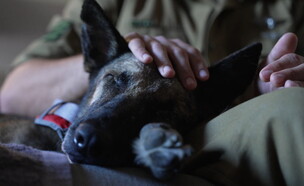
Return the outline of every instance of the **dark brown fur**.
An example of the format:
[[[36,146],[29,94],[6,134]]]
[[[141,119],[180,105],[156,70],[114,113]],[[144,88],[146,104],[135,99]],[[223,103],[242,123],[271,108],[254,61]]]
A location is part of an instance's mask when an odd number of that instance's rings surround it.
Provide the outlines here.
[[[60,139],[57,135],[57,133],[49,128],[35,125],[32,118],[25,117],[13,115],[6,115],[0,114],[0,143],[13,143],[22,144],[34,147],[39,149],[46,150],[61,151],[61,144]]]
[[[82,31],[82,41],[86,68],[90,74],[90,87],[82,103],[78,117],[68,131],[63,144],[63,149],[72,161],[98,165],[132,165],[136,154],[138,162],[150,168],[155,176],[159,178],[167,178],[178,169],[180,163],[190,154],[190,149],[182,143],[181,136],[200,122],[211,118],[219,114],[231,104],[234,99],[242,93],[251,82],[255,74],[261,49],[261,44],[254,44],[224,59],[216,65],[210,68],[210,79],[205,82],[199,82],[197,89],[191,92],[185,90],[177,79],[168,79],[161,77],[157,70],[155,64],[145,65],[138,61],[130,51],[124,39],[108,20],[97,3],[92,0],[86,0],[83,6],[81,17],[85,23]],[[177,152],[171,149],[177,149]]]
[[[101,165],[128,165],[133,164],[136,155],[139,163],[150,168],[154,175],[161,179],[167,178],[178,170],[181,164],[191,153],[191,148],[182,142],[182,135],[202,121],[207,120],[219,114],[229,106],[235,98],[241,94],[251,82],[255,74],[261,49],[261,44],[254,44],[229,56],[210,68],[210,79],[205,82],[199,82],[196,90],[191,92],[184,89],[177,78],[170,79],[162,78],[154,64],[145,65],[138,61],[130,51],[124,39],[108,20],[99,5],[93,0],[85,0],[82,11],[82,18],[84,22],[82,34],[82,43],[86,69],[90,74],[90,83],[88,91],[83,100],[76,120],[69,129],[63,144],[63,150],[73,162]],[[35,139],[41,140],[46,138],[45,131],[36,127],[32,131],[33,126],[26,121],[21,124],[6,120],[4,126],[11,126],[5,129],[1,125],[0,132],[0,142],[18,142],[42,148],[40,144],[34,143]],[[6,140],[10,136],[14,136],[17,138]],[[24,128],[18,126],[23,124]]]

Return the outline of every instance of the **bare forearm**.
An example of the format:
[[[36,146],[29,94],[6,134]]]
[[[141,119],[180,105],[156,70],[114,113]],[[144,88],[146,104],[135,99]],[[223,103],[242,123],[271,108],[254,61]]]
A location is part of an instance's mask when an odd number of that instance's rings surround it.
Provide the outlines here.
[[[1,92],[1,112],[8,113],[12,113],[30,116],[34,116],[41,113],[46,108],[57,98],[69,101],[74,100],[82,96],[87,87],[88,81],[88,76],[83,69],[83,57],[80,55],[58,60],[53,60],[37,59],[29,61],[21,65],[11,72],[4,83]]]

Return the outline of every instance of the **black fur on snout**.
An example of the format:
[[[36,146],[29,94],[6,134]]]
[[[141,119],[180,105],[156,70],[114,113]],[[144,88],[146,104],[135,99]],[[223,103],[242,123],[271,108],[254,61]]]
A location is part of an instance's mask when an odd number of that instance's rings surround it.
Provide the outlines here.
[[[80,162],[92,164],[107,165],[127,165],[133,163],[134,156],[132,148],[133,141],[138,137],[139,132],[144,125],[151,122],[166,122],[174,124],[177,126],[182,126],[196,118],[195,116],[189,113],[184,113],[174,114],[176,111],[178,106],[176,100],[172,99],[165,100],[159,99],[152,94],[147,94],[136,97],[134,97],[121,94],[105,103],[94,103],[85,110],[68,132],[64,145],[65,151],[69,153],[72,152],[76,162]]]

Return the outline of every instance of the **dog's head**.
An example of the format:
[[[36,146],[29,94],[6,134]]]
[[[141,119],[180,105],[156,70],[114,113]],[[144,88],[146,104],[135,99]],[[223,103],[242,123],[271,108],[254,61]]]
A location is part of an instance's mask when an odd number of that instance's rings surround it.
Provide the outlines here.
[[[133,141],[138,135],[140,130],[145,124],[153,122],[165,122],[176,127],[189,125],[201,119],[209,117],[211,113],[222,111],[236,96],[240,94],[251,81],[256,68],[261,46],[257,45],[250,47],[258,50],[249,55],[242,50],[242,55],[234,54],[234,57],[225,59],[228,65],[219,65],[210,69],[211,75],[210,83],[200,84],[196,92],[187,92],[176,78],[168,79],[161,77],[154,63],[145,65],[135,58],[124,39],[105,16],[100,6],[93,0],[85,0],[83,7],[81,17],[84,22],[82,33],[82,43],[86,69],[90,74],[90,86],[81,104],[81,109],[76,120],[69,129],[63,143],[63,149],[72,161],[76,162],[101,165],[125,165],[131,163],[133,159],[132,148]],[[225,94],[224,89],[230,96],[212,96],[216,90]],[[203,112],[198,112],[198,108],[209,108],[206,117]],[[243,57],[253,59],[252,63],[240,62]],[[218,106],[212,109],[212,105],[219,102],[223,103]],[[196,104],[196,101],[206,101],[207,105],[202,102]],[[212,78],[214,74],[218,74],[219,78]],[[196,98],[206,96],[207,100]],[[242,81],[240,86],[234,85]],[[238,73],[239,68],[244,72]],[[233,92],[229,89],[238,89]],[[221,76],[221,71],[226,76]],[[231,81],[227,80],[227,76]]]

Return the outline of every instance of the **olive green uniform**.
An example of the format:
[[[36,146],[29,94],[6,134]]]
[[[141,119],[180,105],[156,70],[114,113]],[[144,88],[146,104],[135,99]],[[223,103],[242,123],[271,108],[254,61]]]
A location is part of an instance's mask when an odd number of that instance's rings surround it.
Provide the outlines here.
[[[230,185],[304,185],[304,179],[302,175],[304,171],[304,107],[304,88],[290,88],[257,97],[227,111],[203,126],[201,130],[194,131],[200,152],[198,157],[190,166],[191,173],[214,183]],[[163,35],[170,38],[178,38],[192,45],[201,50],[209,64],[254,41],[259,41],[263,43],[263,57],[267,54],[281,35],[286,32],[295,32],[299,38],[298,54],[304,55],[304,2],[299,0],[269,0],[265,1],[243,0],[111,0],[97,0],[102,6],[107,14],[122,34],[126,34],[134,31],[142,34],[155,35]],[[48,33],[34,42],[14,61],[15,66],[31,58],[61,58],[81,53],[80,40],[80,32],[81,22],[79,16],[83,0],[71,0],[65,9],[62,15],[54,17],[48,29]],[[81,171],[93,171],[85,168]],[[83,178],[76,176],[75,180]]]
[[[169,38],[178,38],[194,46],[202,51],[208,62],[212,63],[234,51],[252,42],[257,41],[262,42],[264,47],[263,53],[267,54],[281,35],[289,31],[297,34],[299,38],[299,52],[304,53],[304,37],[302,33],[304,32],[304,1],[278,0],[267,0],[268,4],[259,1],[247,0],[157,0],[150,1],[146,0],[97,0],[102,6],[106,13],[116,26],[122,35],[132,32],[151,35],[163,35]],[[77,54],[81,52],[80,41],[81,21],[79,16],[83,0],[70,0],[62,15],[58,15],[54,17],[49,26],[47,34],[36,41],[31,45],[19,56],[15,62],[16,65],[30,58],[61,58]]]

